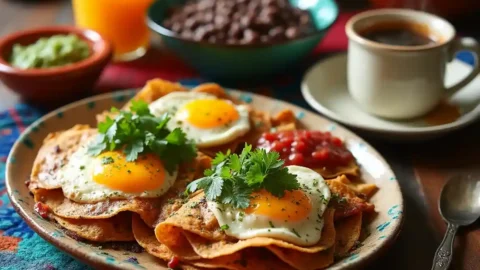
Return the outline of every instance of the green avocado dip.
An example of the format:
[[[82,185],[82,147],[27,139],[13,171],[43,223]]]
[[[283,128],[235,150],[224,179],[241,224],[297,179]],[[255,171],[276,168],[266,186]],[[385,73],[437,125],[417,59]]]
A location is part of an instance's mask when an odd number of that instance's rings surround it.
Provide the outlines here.
[[[10,64],[15,67],[23,69],[40,68],[46,68],[62,66],[78,62],[90,56],[90,50],[88,44],[77,36],[72,34],[67,35],[57,35],[41,38],[33,44],[23,46],[19,44],[14,45],[10,60]]]

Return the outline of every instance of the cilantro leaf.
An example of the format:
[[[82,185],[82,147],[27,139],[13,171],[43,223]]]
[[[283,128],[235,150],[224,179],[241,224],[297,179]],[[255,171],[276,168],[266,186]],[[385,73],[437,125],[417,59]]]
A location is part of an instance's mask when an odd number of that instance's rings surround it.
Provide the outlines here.
[[[124,152],[126,155],[126,160],[129,161],[134,161],[138,158],[138,154],[144,151],[144,147],[143,143],[140,139],[136,139],[136,140],[128,144],[125,149]]]
[[[230,157],[230,169],[237,173],[240,172],[241,168],[241,161],[238,155],[236,154],[232,154]]]
[[[246,181],[249,186],[254,186],[254,185],[262,183],[265,178],[266,175],[264,173],[262,169],[261,164],[257,163],[254,163],[249,169],[247,173],[246,174]]]
[[[203,177],[203,178],[198,179],[191,182],[187,187],[187,191],[191,193],[195,192],[196,190],[208,188],[212,181],[212,178],[207,177]]]
[[[114,122],[111,118],[107,116],[105,120],[104,121],[99,123],[98,125],[98,129],[100,133],[106,133],[106,132]]]
[[[105,141],[105,135],[103,134],[99,134],[89,146],[88,145],[87,153],[93,156],[96,156],[103,152],[107,147],[107,143]]]
[[[207,200],[242,209],[249,207],[252,193],[264,189],[273,195],[279,197],[284,196],[285,191],[299,189],[300,187],[295,175],[289,173],[287,169],[283,167],[284,163],[276,152],[267,152],[263,149],[257,149],[253,151],[251,145],[246,145],[240,155],[227,153],[218,153],[212,163],[212,168],[204,171],[205,177],[198,180],[194,181],[187,186],[187,192],[193,192],[197,190],[203,189]]]
[[[168,172],[171,173],[177,168],[178,164],[191,161],[196,155],[197,151],[193,142],[187,139],[186,135],[182,130],[178,128],[171,131],[167,128],[167,124],[170,119],[168,113],[156,118],[151,113],[146,102],[140,101],[132,101],[130,108],[131,111],[119,111],[116,107],[110,110],[118,115],[112,120],[109,116],[102,122],[98,123],[98,128],[99,134],[93,142],[88,146],[88,153],[93,156],[96,156],[107,150],[111,151],[118,150],[123,150],[126,156],[126,161],[135,161],[139,155],[146,153],[153,153],[159,156]]]
[[[217,153],[215,158],[213,159],[211,163],[214,165],[217,165],[226,160],[230,155],[230,148],[225,154],[221,152],[219,152]]]
[[[186,135],[180,128],[175,128],[170,134],[169,133],[165,139],[168,143],[178,145],[184,144],[186,141],[187,140]]]
[[[249,207],[250,203],[251,194],[254,190],[240,182],[237,182],[233,187],[233,194],[232,201],[233,207],[241,209],[245,209],[245,208]]]
[[[248,207],[250,202],[251,193],[254,192],[249,187],[240,181],[224,181],[224,184],[221,196],[217,201],[223,204],[228,205],[232,205],[233,207],[243,209]]]
[[[273,195],[277,197],[283,197],[285,191],[290,191],[295,190],[300,188],[300,185],[296,179],[295,175],[288,173],[288,170],[285,168],[281,168],[281,169],[270,174],[266,177],[263,183],[264,188]]]
[[[222,192],[223,180],[222,178],[218,177],[212,177],[208,187],[207,186],[206,192],[206,196],[208,200],[214,200],[219,196],[220,196]]]
[[[145,102],[141,100],[132,100],[132,103],[130,107],[130,110],[140,116],[152,116],[148,107],[148,104]]]

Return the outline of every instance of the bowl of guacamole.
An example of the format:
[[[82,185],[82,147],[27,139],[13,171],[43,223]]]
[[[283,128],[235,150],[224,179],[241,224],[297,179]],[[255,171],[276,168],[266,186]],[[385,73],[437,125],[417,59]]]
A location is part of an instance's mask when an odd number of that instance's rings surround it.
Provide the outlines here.
[[[13,67],[24,69],[39,68],[49,68],[63,66],[75,63],[86,59],[92,54],[88,43],[74,34],[59,34],[48,37],[43,37],[39,39],[34,43],[28,45],[14,44],[9,61]]]
[[[34,102],[37,104],[60,105],[83,97],[92,90],[103,70],[112,58],[113,48],[110,42],[99,33],[93,30],[69,26],[49,26],[16,32],[0,38],[0,80],[13,91],[19,94],[23,99]]]

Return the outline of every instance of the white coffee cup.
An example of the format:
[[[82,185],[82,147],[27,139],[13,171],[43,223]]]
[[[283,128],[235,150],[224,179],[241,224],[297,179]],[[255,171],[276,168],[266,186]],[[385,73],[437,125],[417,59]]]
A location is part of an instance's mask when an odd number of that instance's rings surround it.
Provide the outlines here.
[[[423,12],[405,9],[378,9],[361,13],[351,18],[346,25],[346,32],[349,39],[348,56],[348,86],[350,94],[365,111],[378,116],[395,119],[406,119],[420,116],[430,111],[443,99],[447,99],[475,78],[480,71],[478,60],[480,53],[480,46],[473,38],[463,38],[455,39],[455,28],[447,21],[434,15]],[[426,27],[431,35],[437,37],[438,41],[426,45],[410,46],[389,45],[368,40],[359,34],[363,31],[378,25],[398,22],[409,22]],[[469,50],[475,54],[475,65],[472,71],[461,81],[448,89],[444,84],[446,64],[454,58],[455,53],[461,50]]]

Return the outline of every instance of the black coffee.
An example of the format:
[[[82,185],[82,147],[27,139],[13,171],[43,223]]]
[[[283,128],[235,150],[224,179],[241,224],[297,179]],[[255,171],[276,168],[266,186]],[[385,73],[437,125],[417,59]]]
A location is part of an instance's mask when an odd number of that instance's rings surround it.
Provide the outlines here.
[[[416,46],[432,44],[438,42],[434,35],[429,31],[428,26],[418,24],[410,23],[381,23],[383,24],[376,25],[364,30],[360,34],[361,36],[372,41],[384,44],[402,46]]]

